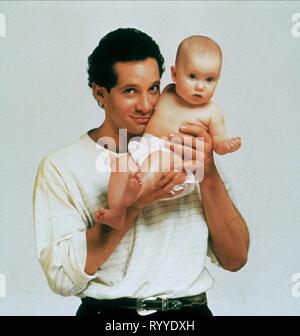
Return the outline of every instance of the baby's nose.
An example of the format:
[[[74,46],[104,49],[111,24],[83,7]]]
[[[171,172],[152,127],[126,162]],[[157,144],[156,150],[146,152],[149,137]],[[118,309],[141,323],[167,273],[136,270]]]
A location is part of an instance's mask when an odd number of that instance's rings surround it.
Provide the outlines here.
[[[204,85],[203,81],[198,81],[196,85],[196,90],[203,90],[204,89]]]

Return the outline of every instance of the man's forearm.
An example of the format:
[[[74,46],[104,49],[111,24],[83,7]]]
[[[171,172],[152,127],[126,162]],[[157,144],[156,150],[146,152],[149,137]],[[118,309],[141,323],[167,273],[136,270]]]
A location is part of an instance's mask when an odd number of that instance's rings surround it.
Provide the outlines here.
[[[100,224],[96,224],[90,229],[86,230],[87,248],[87,255],[85,268],[85,272],[90,275],[94,274],[107,259],[112,253],[126,233],[139,214],[139,209],[130,206],[127,210],[125,224],[123,228],[119,230],[112,229],[106,225]]]
[[[246,223],[232,202],[215,167],[203,180],[200,185],[204,212],[209,229],[212,248],[223,268],[232,271],[236,271],[243,267],[247,260],[248,249],[249,245],[249,235]]]

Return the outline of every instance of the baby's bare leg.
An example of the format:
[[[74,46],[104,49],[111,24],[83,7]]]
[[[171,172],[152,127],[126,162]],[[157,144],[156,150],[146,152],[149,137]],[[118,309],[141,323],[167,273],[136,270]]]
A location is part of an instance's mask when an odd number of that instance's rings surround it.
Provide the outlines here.
[[[141,182],[142,184],[141,176],[138,171],[138,168],[131,158],[132,157],[126,155],[118,159],[111,157],[111,170],[112,170],[109,182],[108,191],[108,201],[109,209],[100,208],[96,216],[96,221],[110,226],[116,229],[122,228],[125,222],[126,208],[133,204],[137,198],[141,189]],[[125,170],[123,171],[117,171],[119,170]]]

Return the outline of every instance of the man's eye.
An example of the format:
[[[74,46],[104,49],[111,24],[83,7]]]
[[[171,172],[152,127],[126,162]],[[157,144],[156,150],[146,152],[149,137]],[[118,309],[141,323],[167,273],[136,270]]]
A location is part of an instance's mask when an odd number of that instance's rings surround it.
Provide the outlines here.
[[[192,79],[196,79],[196,75],[192,73],[193,74],[189,74],[189,78]]]
[[[212,77],[211,77],[207,78],[208,83],[209,82],[211,82],[215,79]]]
[[[160,86],[156,84],[157,85],[153,85],[150,89],[151,91],[155,93],[160,91]]]
[[[132,94],[136,91],[135,90],[134,88],[128,88],[123,91],[125,94]]]

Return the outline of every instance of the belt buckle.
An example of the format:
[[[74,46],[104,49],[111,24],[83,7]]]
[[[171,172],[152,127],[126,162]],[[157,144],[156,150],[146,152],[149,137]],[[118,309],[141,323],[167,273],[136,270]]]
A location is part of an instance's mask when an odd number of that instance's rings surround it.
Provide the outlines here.
[[[162,311],[174,310],[178,310],[182,308],[183,305],[181,301],[176,299],[162,299]]]
[[[155,297],[146,297],[148,298],[143,298],[137,299],[136,305],[136,309],[139,315],[148,315],[157,312],[157,310],[150,310],[146,309],[146,305],[145,301],[154,300],[161,300],[161,310],[164,311],[174,310],[178,310],[182,308],[183,304],[180,300],[174,299],[167,299]]]
[[[136,300],[136,310],[139,315],[143,316],[155,313],[158,310],[150,310],[146,309],[146,303],[143,301],[150,300],[156,300],[159,298],[155,297],[149,297],[145,298],[140,298]]]

